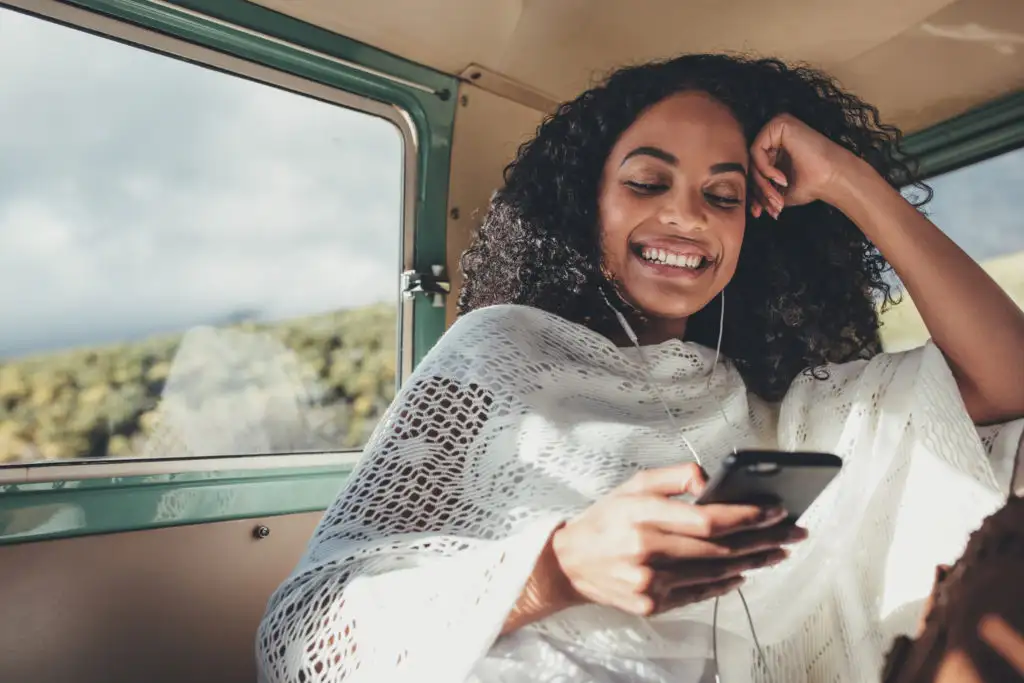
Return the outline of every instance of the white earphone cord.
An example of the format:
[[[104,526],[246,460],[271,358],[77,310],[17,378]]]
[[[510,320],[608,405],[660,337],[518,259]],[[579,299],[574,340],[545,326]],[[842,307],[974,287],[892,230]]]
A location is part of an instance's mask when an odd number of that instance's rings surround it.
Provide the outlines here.
[[[605,301],[612,310],[627,336],[636,348],[648,383],[666,413],[673,428],[694,457],[698,465],[703,468],[703,462],[696,450],[679,427],[668,405],[653,379],[645,354],[637,336],[623,314],[604,296]],[[714,361],[707,382],[707,390],[718,403],[719,409],[726,424],[732,426],[721,402],[712,390],[711,384],[719,361],[724,330],[725,302],[725,294],[724,289],[721,293],[721,304],[720,325]],[[741,589],[736,589],[743,606],[760,662],[764,669],[766,676],[769,675],[767,662],[758,638],[749,607]],[[716,596],[713,609],[712,636],[712,651],[715,668],[715,683],[720,683],[717,630],[718,612],[720,598]]]

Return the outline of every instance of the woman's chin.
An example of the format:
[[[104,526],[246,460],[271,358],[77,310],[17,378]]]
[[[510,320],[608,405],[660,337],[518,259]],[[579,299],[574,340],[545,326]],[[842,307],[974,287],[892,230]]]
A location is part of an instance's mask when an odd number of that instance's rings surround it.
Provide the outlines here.
[[[633,296],[629,298],[633,305],[647,318],[666,322],[684,320],[708,305],[704,297],[694,297],[690,295],[681,295],[667,296],[660,292],[653,296],[649,293],[645,296]]]
[[[643,312],[646,317],[672,320],[686,318],[704,308],[718,293],[714,282],[700,283],[696,282],[654,281],[646,279],[620,281],[620,287],[626,298],[633,306]]]

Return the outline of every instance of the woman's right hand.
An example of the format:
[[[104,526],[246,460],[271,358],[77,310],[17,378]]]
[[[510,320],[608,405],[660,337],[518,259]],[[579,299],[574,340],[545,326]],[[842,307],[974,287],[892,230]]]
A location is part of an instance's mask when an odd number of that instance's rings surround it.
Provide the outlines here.
[[[781,546],[806,539],[806,531],[796,526],[778,524],[787,516],[785,510],[746,505],[692,505],[669,497],[685,493],[699,494],[705,486],[705,477],[696,464],[641,471],[556,531],[551,540],[553,555],[573,595],[565,596],[568,604],[594,603],[615,607],[632,614],[645,616],[726,594],[743,583],[743,572],[781,562],[788,554]]]

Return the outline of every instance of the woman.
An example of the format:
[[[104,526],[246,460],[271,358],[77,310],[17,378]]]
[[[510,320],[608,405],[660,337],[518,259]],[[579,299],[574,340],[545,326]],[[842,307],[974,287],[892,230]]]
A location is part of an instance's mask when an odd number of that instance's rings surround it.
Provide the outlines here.
[[[319,525],[305,558],[271,600],[257,639],[261,674],[265,681],[636,681],[771,680],[779,682],[877,680],[885,644],[928,592],[930,568],[956,557],[973,525],[998,505],[1009,486],[1012,457],[986,456],[973,424],[1006,422],[1024,415],[1024,315],[980,269],[898,193],[912,177],[898,152],[899,131],[879,123],[876,111],[813,70],[719,55],[694,55],[622,70],[559,109],[519,151],[464,262],[463,315],[407,381],[344,490]],[[845,459],[842,473],[795,527],[779,523],[787,512],[742,505],[694,506],[685,501],[733,448],[748,446],[836,452]],[[893,264],[927,323],[935,343],[908,355],[880,355],[875,302],[890,298],[886,262]]]

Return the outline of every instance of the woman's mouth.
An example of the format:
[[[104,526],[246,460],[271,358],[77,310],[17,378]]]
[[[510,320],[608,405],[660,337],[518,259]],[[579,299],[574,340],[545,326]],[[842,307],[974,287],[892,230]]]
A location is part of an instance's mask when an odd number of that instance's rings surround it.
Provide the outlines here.
[[[657,247],[634,245],[632,249],[633,254],[646,265],[650,266],[663,274],[694,275],[701,273],[714,263],[706,255],[694,253],[692,251],[682,252]]]

